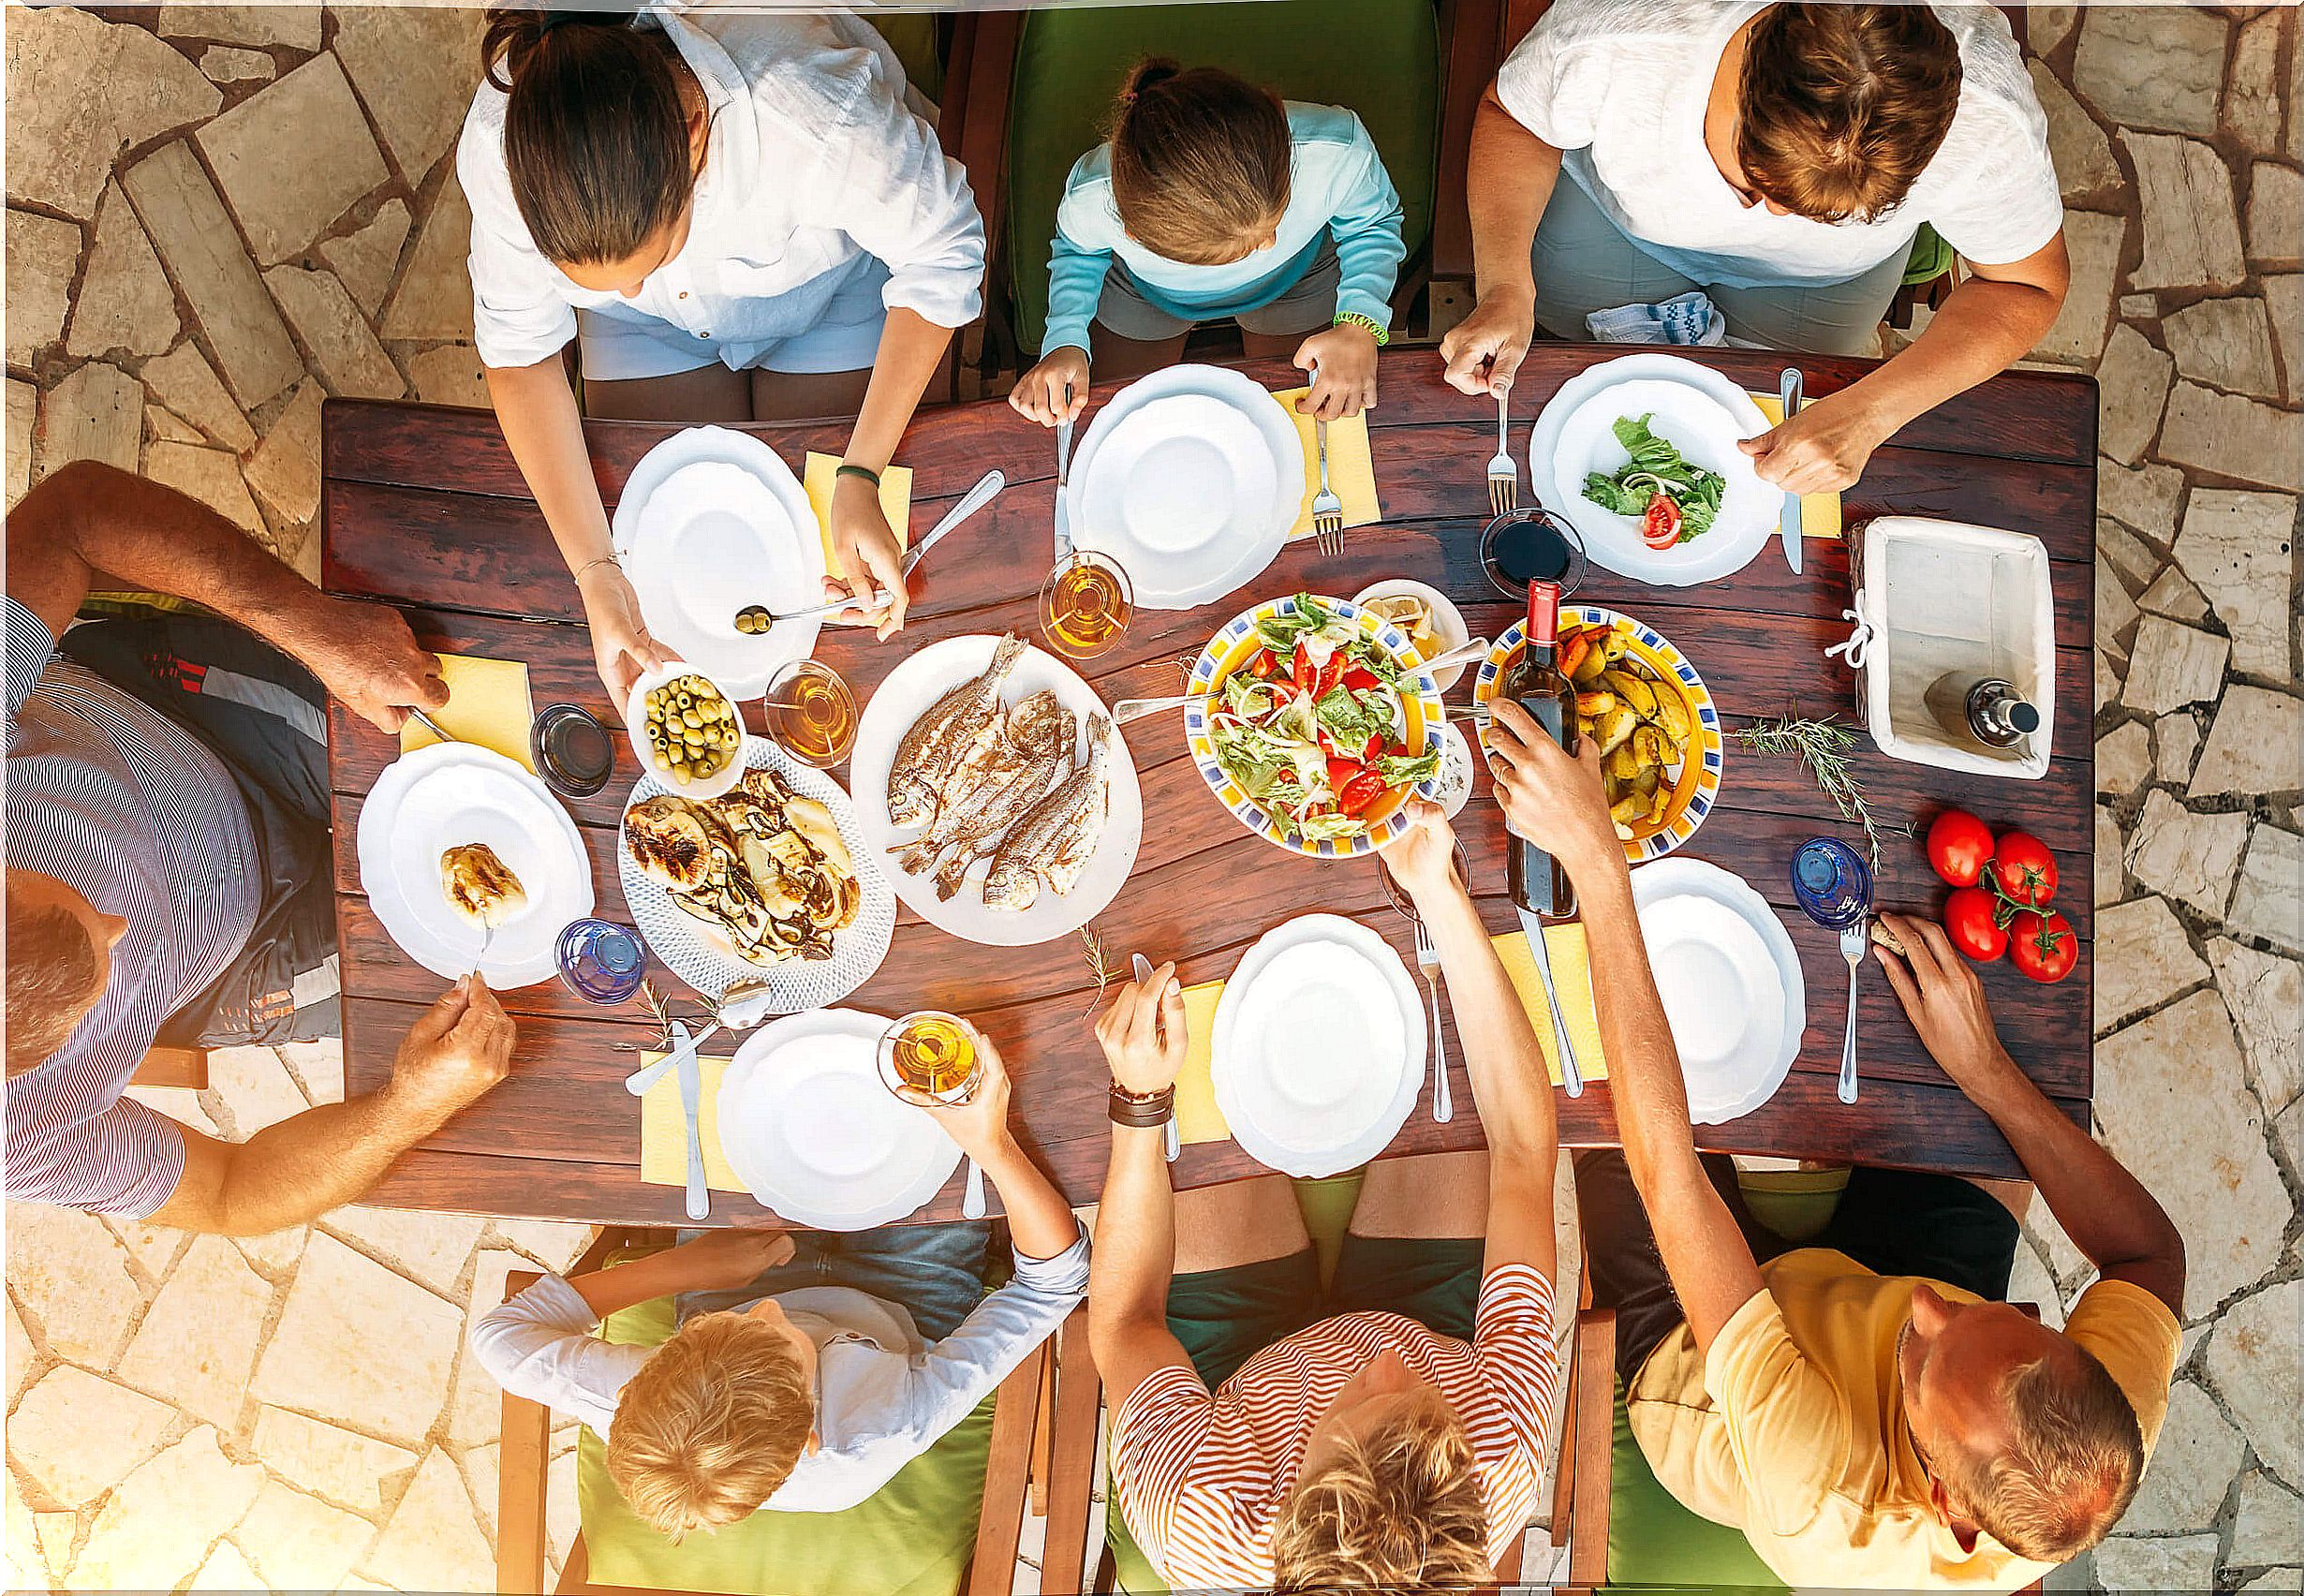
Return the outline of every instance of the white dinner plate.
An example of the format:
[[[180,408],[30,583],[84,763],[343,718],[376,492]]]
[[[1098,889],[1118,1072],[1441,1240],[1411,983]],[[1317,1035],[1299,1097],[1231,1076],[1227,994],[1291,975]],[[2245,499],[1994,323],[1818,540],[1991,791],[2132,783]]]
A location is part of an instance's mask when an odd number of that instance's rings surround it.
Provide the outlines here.
[[[1425,1074],[1427,1040],[1424,1010],[1412,978],[1396,952],[1376,932],[1337,915],[1301,916],[1266,934],[1244,955],[1219,998],[1212,1037],[1211,1086],[1235,1142],[1263,1164],[1293,1176],[1320,1176],[1355,1167],[1381,1153],[1408,1119]]]
[[[1067,481],[1071,531],[1076,546],[1107,554],[1127,570],[1139,609],[1190,609],[1231,592],[1271,562],[1296,519],[1305,485],[1303,449],[1293,422],[1267,389],[1229,368],[1187,364],[1155,373],[1117,392],[1096,415],[1075,454]]]
[[[633,862],[619,827],[616,849],[619,880],[634,923],[657,957],[694,990],[716,1000],[733,983],[758,981],[766,983],[765,1012],[790,1013],[836,1003],[872,977],[887,954],[894,924],[894,900],[880,864],[880,852],[868,845],[848,796],[830,776],[795,760],[763,737],[747,735],[741,754],[744,768],[777,770],[799,794],[825,803],[849,850],[863,895],[857,919],[833,938],[833,957],[825,961],[795,960],[766,968],[740,958],[726,936],[672,903],[668,889],[644,876]],[[672,790],[662,778],[651,772],[633,787],[625,808]]]
[[[722,1076],[716,1101],[720,1145],[730,1167],[758,1201],[796,1224],[826,1231],[854,1231],[894,1222],[914,1213],[947,1183],[961,1159],[960,1150],[928,1112],[900,1101],[881,1083],[877,1071],[877,1042],[891,1022],[863,1012],[826,1008],[766,1024],[745,1041]]]
[[[1044,888],[1031,908],[1020,912],[988,909],[980,890],[991,865],[988,857],[972,864],[957,894],[939,901],[931,875],[910,876],[889,854],[925,828],[894,826],[887,808],[888,776],[898,746],[914,722],[949,689],[984,672],[999,639],[990,633],[948,639],[917,651],[889,673],[874,692],[860,719],[849,762],[856,814],[866,848],[876,858],[888,859],[887,873],[897,897],[930,924],[967,940],[987,945],[1024,946],[1073,933],[1109,905],[1130,876],[1140,846],[1144,818],[1140,787],[1124,737],[1115,729],[1110,766],[1109,812],[1098,849],[1071,894],[1061,896]],[[1027,646],[1007,680],[1001,698],[1008,708],[1040,690],[1053,690],[1077,719],[1075,758],[1086,757],[1088,717],[1108,711],[1096,691],[1064,662],[1036,647]]]
[[[637,594],[650,632],[666,651],[704,669],[743,700],[760,697],[776,668],[811,653],[822,618],[776,623],[766,634],[743,634],[734,626],[738,611],[755,604],[782,614],[821,602],[824,562],[820,534],[803,485],[775,451],[756,436],[709,425],[675,433],[643,456],[628,480],[612,523],[612,543]]]
[[[1765,1104],[1780,1086],[1798,1053],[1806,1022],[1805,985],[1796,950],[1776,912],[1742,878],[1701,860],[1677,856],[1653,862],[1633,872],[1632,882],[1641,928],[1683,1070],[1692,1121],[1714,1125],[1739,1117]]]
[[[1594,565],[1657,585],[1690,585],[1724,577],[1743,569],[1777,534],[1783,502],[1781,493],[1763,481],[1733,441],[1767,431],[1768,421],[1749,394],[1723,375],[1685,357],[1644,352],[1590,367],[1562,386],[1542,410],[1531,432],[1529,452],[1531,485],[1539,502],[1559,507],[1580,534]],[[1694,462],[1719,471],[1729,480],[1721,514],[1706,533],[1665,551],[1649,550],[1639,536],[1638,520],[1605,510],[1582,496],[1584,470],[1612,470],[1628,458],[1610,430],[1616,418],[1657,411],[1653,428],[1680,445]],[[1725,435],[1695,400],[1707,399],[1728,426]],[[1691,400],[1661,392],[1671,386],[1691,392]],[[1572,423],[1579,442],[1564,462]]]
[[[461,743],[435,743],[400,757],[380,776],[362,806],[356,849],[363,891],[380,923],[406,953],[435,973],[453,980],[472,969],[484,942],[488,955],[478,967],[493,987],[509,990],[548,979],[556,971],[556,938],[569,922],[589,915],[595,906],[591,872],[583,840],[567,812],[530,771],[490,750]],[[449,906],[439,863],[449,847],[474,842],[487,844],[520,882],[528,901],[525,909],[497,928],[493,938]]]

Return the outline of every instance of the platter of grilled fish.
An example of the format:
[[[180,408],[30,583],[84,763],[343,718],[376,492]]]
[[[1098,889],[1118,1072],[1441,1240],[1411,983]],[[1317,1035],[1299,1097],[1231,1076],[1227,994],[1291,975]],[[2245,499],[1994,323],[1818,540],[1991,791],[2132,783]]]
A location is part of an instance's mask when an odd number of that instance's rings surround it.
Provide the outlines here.
[[[1060,660],[1013,636],[968,635],[930,645],[898,666],[875,692],[860,722],[849,767],[865,846],[887,862],[896,896],[926,921],[966,939],[995,945],[1028,945],[1074,932],[1111,902],[1132,867],[1142,833],[1142,801],[1127,747],[1094,689]]]
[[[738,982],[765,982],[774,997],[772,1012],[789,1012],[835,1002],[867,980],[885,955],[894,924],[894,901],[882,870],[863,845],[853,805],[831,777],[799,763],[763,739],[746,737],[743,752],[746,771],[732,789],[709,800],[685,798],[653,775],[636,786],[623,818],[618,864],[627,899],[642,935],[662,960],[698,991],[716,997]]]

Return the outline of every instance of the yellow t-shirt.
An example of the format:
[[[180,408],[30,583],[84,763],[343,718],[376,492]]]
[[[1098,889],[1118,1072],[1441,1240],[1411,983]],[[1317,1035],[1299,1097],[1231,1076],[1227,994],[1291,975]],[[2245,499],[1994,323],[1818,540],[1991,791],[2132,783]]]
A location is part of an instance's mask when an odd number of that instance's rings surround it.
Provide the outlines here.
[[[2021,1558],[1985,1534],[1969,1552],[1934,1517],[1927,1479],[1909,1441],[1895,1351],[1916,1279],[1876,1276],[1836,1249],[1806,1249],[1782,1255],[1761,1268],[1765,1288],[1733,1315],[1704,1359],[1685,1323],[1661,1344],[1634,1376],[1627,1399],[1630,1425],[1659,1481],[1685,1506],[1708,1519],[1742,1529],[1760,1559],[1790,1586],[1853,1588],[1948,1588],[2012,1591],[2041,1578],[2050,1566]],[[2102,1362],[2135,1408],[2148,1456],[2161,1426],[2180,1340],[2179,1323],[2156,1297],[2127,1282],[2103,1279],[2082,1293],[2064,1333]],[[1973,1302],[1974,1294],[1929,1281],[1948,1301]]]

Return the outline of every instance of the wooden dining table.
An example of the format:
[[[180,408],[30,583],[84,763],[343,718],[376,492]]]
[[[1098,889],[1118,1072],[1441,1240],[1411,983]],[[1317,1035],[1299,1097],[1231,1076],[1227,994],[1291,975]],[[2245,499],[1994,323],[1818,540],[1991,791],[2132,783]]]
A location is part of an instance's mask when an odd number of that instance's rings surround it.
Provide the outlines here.
[[[1851,583],[1847,542],[1810,538],[1797,576],[1773,541],[1738,574],[1695,587],[1650,587],[1594,567],[1576,596],[1647,621],[1702,672],[1730,732],[1718,802],[1680,852],[1733,870],[1773,905],[1797,949],[1807,986],[1807,1027],[1789,1077],[1763,1108],[1696,1133],[1706,1148],[2006,1177],[2021,1174],[2005,1139],[1932,1061],[1873,962],[1857,996],[1860,1095],[1852,1105],[1836,1097],[1847,972],[1835,939],[1796,908],[1788,867],[1800,843],[1821,834],[1864,843],[1798,761],[1751,752],[1733,733],[1766,717],[1856,719],[1853,672],[1824,651],[1848,635]],[[2080,375],[2003,374],[1914,421],[1873,456],[1844,501],[1851,527],[1887,510],[1971,522],[2038,536],[2051,556],[2056,664],[2050,770],[2038,781],[1992,779],[1888,759],[1860,733],[1850,763],[1882,834],[1875,894],[1883,908],[1929,915],[1943,898],[1918,835],[1950,804],[2037,835],[2057,855],[2081,956],[2067,980],[2037,985],[2004,962],[1981,968],[2001,1033],[2019,1065],[2063,1113],[2086,1126],[2092,1094],[2090,918],[2095,382]],[[536,705],[569,701],[614,718],[593,663],[577,592],[490,412],[406,403],[331,400],[323,410],[323,584],[331,593],[395,605],[428,647],[525,663]],[[595,1007],[554,980],[501,994],[520,1030],[510,1077],[396,1162],[371,1201],[397,1206],[634,1223],[678,1223],[682,1189],[641,1181],[640,1104],[622,1085],[655,1029],[642,1003]],[[1178,691],[1184,666],[1222,622],[1264,598],[1301,590],[1347,598],[1383,577],[1416,577],[1452,596],[1476,635],[1499,636],[1518,613],[1483,576],[1478,555],[1495,406],[1445,386],[1431,349],[1387,351],[1369,432],[1381,522],[1349,529],[1336,557],[1303,538],[1234,593],[1193,611],[1138,611],[1116,646],[1080,668],[1107,701]],[[1365,923],[1412,962],[1413,927],[1389,906],[1375,861],[1305,859],[1248,832],[1208,791],[1172,714],[1126,727],[1145,815],[1134,873],[1091,924],[1110,961],[1175,959],[1186,983],[1224,978],[1248,945],[1292,916],[1327,911]],[[902,910],[886,961],[845,1003],[885,1016],[930,1007],[971,1014],[1009,1062],[1018,1135],[1075,1204],[1096,1200],[1106,1159],[1106,1071],[1091,1033],[1099,982],[1079,937],[1017,949],[967,943]],[[859,628],[827,627],[815,649],[866,702],[886,673],[920,645],[966,633],[1037,632],[1036,594],[1052,561],[1053,436],[996,400],[921,410],[898,455],[914,471],[913,534],[996,466],[1008,487],[921,565],[906,629],[884,643]],[[411,1022],[448,984],[394,945],[362,894],[355,842],[363,798],[398,751],[396,740],[332,704],[330,755],[347,1093],[378,1088]],[[590,855],[599,915],[629,922],[616,870],[619,818],[639,769],[623,741],[605,790],[568,804]],[[1504,830],[1483,772],[1457,823],[1484,918],[1499,933],[1517,926],[1505,885]],[[1444,1026],[1457,1115],[1436,1124],[1425,1090],[1385,1157],[1480,1146],[1483,1136],[1452,1019]],[[1564,380],[1623,348],[1541,343],[1530,351],[1510,400],[1516,442]],[[636,464],[674,427],[593,420],[584,425],[595,479],[612,510]],[[1609,1145],[1617,1137],[1606,1083],[1557,1098],[1563,1144]],[[1218,1183],[1262,1172],[1227,1140],[1186,1146],[1172,1172],[1179,1187]],[[807,450],[841,451],[847,421],[753,427],[797,470]],[[1774,392],[1783,356],[1710,348],[1685,352],[1758,392]],[[1857,380],[1871,361],[1800,356],[1811,401]],[[711,1223],[761,1222],[766,1212],[746,1194],[713,1193]],[[1301,379],[1279,362],[1239,367],[1277,392]],[[917,1219],[958,1216],[958,1173]],[[683,989],[652,956],[651,975],[670,994]]]

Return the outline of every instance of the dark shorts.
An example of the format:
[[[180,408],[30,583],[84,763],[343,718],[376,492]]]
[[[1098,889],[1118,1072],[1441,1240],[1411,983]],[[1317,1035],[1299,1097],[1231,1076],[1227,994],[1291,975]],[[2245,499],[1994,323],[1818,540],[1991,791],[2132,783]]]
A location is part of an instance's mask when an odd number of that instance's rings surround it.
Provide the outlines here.
[[[2016,1218],[1993,1196],[1957,1175],[1855,1167],[1832,1219],[1819,1234],[1799,1243],[1789,1242],[1762,1226],[1744,1203],[1731,1159],[1715,1153],[1702,1161],[1759,1263],[1802,1248],[1836,1249],[1878,1275],[1919,1277],[1955,1286],[1989,1300],[2005,1300],[2019,1233]],[[1686,1319],[1662,1265],[1646,1213],[1619,1149],[1592,1149],[1573,1155],[1578,1207],[1594,1303],[1617,1312],[1617,1366],[1627,1384],[1648,1356]]]
[[[906,1308],[923,1339],[932,1343],[950,1336],[982,1299],[987,1288],[992,1227],[989,1221],[894,1226],[851,1233],[792,1231],[795,1257],[745,1287],[731,1291],[679,1293],[676,1313],[682,1323],[696,1314],[743,1307],[764,1297],[812,1287],[844,1286]]]
[[[211,987],[172,1014],[155,1041],[163,1045],[211,1047],[306,1041],[340,1034],[340,1006],[333,981],[314,981],[337,952],[331,848],[325,692],[306,669],[234,625],[204,613],[89,621],[67,629],[59,651],[195,734],[214,753],[240,789],[262,861],[262,891],[258,920],[241,953]],[[301,976],[307,1001],[296,1006]]]
[[[1094,319],[1111,332],[1133,341],[1158,342],[1189,333],[1196,326],[1230,318],[1245,332],[1264,336],[1284,336],[1323,331],[1333,323],[1341,266],[1329,236],[1324,234],[1302,275],[1276,297],[1253,308],[1209,307],[1196,320],[1187,320],[1150,303],[1123,263],[1115,260],[1110,265]]]
[[[1210,1390],[1216,1389],[1257,1352],[1324,1318],[1352,1312],[1389,1311],[1413,1319],[1437,1333],[1470,1342],[1473,1333],[1484,1248],[1483,1240],[1373,1238],[1348,1234],[1343,1239],[1332,1285],[1322,1297],[1316,1252],[1310,1248],[1286,1257],[1225,1269],[1179,1275],[1171,1282],[1167,1321]]]

